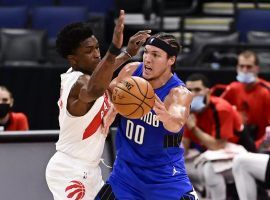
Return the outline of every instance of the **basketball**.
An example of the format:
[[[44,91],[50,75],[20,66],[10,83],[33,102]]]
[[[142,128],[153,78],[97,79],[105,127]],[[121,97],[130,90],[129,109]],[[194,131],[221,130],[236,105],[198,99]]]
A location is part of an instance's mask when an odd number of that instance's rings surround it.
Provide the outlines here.
[[[142,117],[148,113],[153,108],[155,100],[155,94],[153,89],[149,82],[144,79],[140,77],[135,76],[131,76],[126,78],[122,80],[117,84],[113,90],[112,95],[112,102],[114,105],[116,110],[123,116],[127,118],[133,119],[137,119]]]

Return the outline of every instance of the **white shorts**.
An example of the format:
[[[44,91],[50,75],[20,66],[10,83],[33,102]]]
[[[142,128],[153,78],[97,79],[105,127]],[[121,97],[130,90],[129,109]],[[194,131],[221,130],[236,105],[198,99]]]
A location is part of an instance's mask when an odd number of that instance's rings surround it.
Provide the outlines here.
[[[67,200],[65,199],[74,200],[93,200],[99,191],[102,187],[104,183],[102,179],[101,169],[98,164],[92,165],[87,164],[77,159],[71,157],[65,154],[60,152],[56,152],[54,156],[50,160],[47,166],[46,171],[46,180],[49,188],[52,193],[55,200]]]

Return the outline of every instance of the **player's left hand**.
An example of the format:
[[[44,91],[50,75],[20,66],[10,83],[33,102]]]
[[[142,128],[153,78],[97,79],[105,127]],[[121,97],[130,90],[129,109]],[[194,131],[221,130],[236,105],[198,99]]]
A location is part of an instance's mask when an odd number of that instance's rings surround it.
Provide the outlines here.
[[[165,122],[169,120],[170,120],[170,114],[166,108],[164,104],[156,94],[155,93],[156,100],[155,98],[155,103],[153,109],[155,112],[157,116],[157,119],[163,122]]]
[[[138,52],[140,48],[150,36],[151,30],[140,30],[142,31],[138,31],[137,33],[130,37],[127,47],[126,51],[132,56],[135,56]]]

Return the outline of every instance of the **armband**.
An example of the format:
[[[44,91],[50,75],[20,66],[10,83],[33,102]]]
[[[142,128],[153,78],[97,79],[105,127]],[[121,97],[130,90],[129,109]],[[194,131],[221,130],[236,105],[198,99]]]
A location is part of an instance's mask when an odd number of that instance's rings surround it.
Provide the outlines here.
[[[116,56],[118,56],[121,52],[121,48],[117,48],[112,42],[111,44],[108,51],[112,54]]]

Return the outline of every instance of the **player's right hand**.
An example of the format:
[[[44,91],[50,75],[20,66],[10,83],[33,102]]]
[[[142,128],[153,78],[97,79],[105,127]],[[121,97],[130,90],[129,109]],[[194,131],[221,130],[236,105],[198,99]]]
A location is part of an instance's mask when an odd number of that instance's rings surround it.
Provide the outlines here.
[[[112,42],[116,47],[120,49],[122,46],[123,42],[123,38],[124,22],[124,18],[125,14],[124,10],[120,10],[120,13],[118,19],[114,28],[113,39],[112,37]]]

